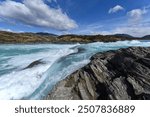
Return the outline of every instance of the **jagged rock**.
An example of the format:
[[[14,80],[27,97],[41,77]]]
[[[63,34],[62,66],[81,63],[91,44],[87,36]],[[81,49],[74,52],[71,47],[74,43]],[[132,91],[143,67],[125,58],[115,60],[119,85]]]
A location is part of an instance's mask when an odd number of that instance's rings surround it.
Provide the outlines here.
[[[150,99],[150,48],[136,47],[131,47],[133,48],[122,49],[114,51],[110,51],[102,53],[98,53],[95,55],[91,57],[91,61],[89,64],[70,75],[64,80],[59,82],[51,92],[46,98],[47,99],[54,99],[52,100],[61,99],[69,99],[73,100],[77,99],[88,100],[97,100],[97,99],[101,100],[105,99],[114,100],[128,100],[133,99],[131,100],[144,99]]]

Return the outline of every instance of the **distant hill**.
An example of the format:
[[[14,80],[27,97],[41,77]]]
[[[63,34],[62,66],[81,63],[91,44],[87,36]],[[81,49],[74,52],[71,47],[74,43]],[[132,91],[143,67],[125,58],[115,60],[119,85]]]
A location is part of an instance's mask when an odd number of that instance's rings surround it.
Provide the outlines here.
[[[33,33],[17,33],[2,31],[0,31],[0,43],[41,43],[54,42],[56,41],[56,37],[48,35],[40,35]]]
[[[141,37],[144,39],[150,39],[150,35],[145,35],[147,36]]]
[[[114,36],[122,37],[131,38],[137,38],[130,35],[126,34],[115,34]]]
[[[58,40],[65,42],[70,42],[68,41],[75,42],[81,42],[85,43],[96,42],[100,41],[103,42],[110,42],[117,41],[130,40],[134,40],[135,38],[130,36],[130,37],[126,35],[127,36],[123,35],[62,35],[58,37]]]
[[[57,37],[58,35],[50,33],[41,32],[37,32],[39,33],[35,33],[42,36],[50,36]]]
[[[149,39],[150,36],[146,36],[142,38],[136,38],[126,34],[107,35],[64,35],[58,36],[54,34],[48,33],[38,32],[40,33],[17,33],[2,31],[0,31],[0,43],[83,43],[100,42],[112,42],[116,41],[131,40],[139,39],[140,40]]]

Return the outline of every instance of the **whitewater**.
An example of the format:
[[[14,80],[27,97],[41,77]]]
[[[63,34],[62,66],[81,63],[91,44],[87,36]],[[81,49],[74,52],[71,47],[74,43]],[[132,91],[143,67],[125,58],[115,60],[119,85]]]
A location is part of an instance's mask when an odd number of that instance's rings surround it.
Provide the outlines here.
[[[150,47],[150,41],[140,41],[135,40],[131,41],[121,41],[105,43],[102,42],[98,42],[86,44],[1,44],[0,47],[0,100],[10,100],[23,99],[27,100],[36,99],[44,99],[44,98],[51,90],[55,85],[55,84],[61,80],[62,80],[75,71],[80,68],[84,66],[90,62],[90,57],[95,54],[99,52],[104,52],[110,50],[116,50],[121,48],[134,47],[132,46]],[[40,61],[40,63],[31,67],[27,67],[36,61]]]

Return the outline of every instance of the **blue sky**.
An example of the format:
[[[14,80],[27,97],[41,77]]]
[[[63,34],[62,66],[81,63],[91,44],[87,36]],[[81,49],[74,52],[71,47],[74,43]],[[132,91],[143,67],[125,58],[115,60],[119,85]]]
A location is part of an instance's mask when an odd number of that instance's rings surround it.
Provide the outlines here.
[[[0,0],[0,30],[4,30],[18,32],[46,32],[60,34],[99,34],[109,34],[124,33],[129,34],[135,36],[142,36],[150,34],[150,0]]]

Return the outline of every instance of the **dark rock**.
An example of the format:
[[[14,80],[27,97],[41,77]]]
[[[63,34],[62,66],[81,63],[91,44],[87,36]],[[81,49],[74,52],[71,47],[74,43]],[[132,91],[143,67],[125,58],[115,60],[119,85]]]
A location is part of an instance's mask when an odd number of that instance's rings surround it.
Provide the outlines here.
[[[32,68],[40,64],[46,64],[42,61],[40,60],[42,59],[38,60],[37,60],[33,62],[23,69],[27,69]]]
[[[150,39],[150,35],[145,35],[147,36],[141,37],[144,39]]]
[[[150,99],[150,48],[137,47],[133,47],[133,48],[122,49],[114,51],[110,51],[102,53],[99,53],[91,57],[91,61],[89,64],[73,73],[64,80],[58,83],[52,91],[46,98],[47,99],[54,99],[52,100],[61,99],[70,99],[93,100],[97,100],[97,99],[101,100],[105,99],[110,100],[129,100]]]
[[[37,32],[39,33],[35,33],[42,36],[50,36],[57,37],[58,35],[50,33],[42,32]]]

